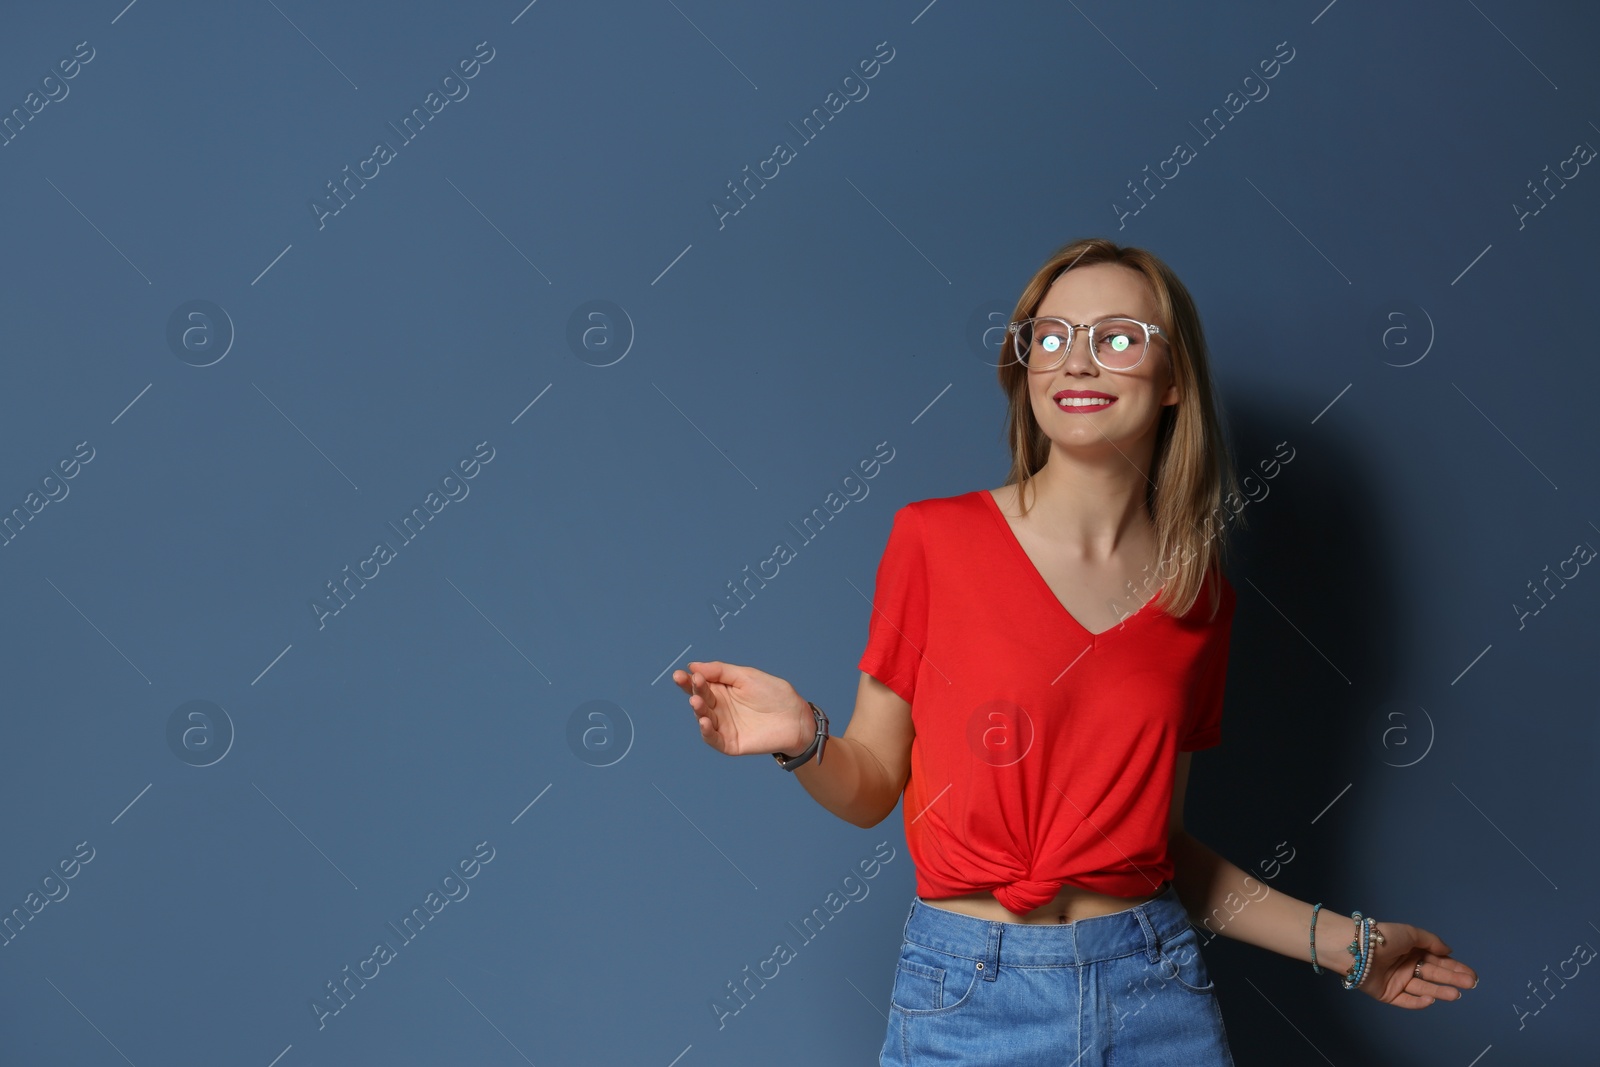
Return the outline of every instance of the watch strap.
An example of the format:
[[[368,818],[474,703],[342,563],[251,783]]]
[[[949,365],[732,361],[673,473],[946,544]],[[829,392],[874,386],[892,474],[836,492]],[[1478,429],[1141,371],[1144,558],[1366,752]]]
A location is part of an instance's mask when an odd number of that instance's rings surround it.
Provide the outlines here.
[[[819,766],[822,761],[824,749],[828,738],[829,722],[825,712],[808,699],[807,704],[813,712],[816,729],[811,743],[800,753],[793,757],[780,753],[772,753],[774,758],[782,769],[792,772],[815,757]]]

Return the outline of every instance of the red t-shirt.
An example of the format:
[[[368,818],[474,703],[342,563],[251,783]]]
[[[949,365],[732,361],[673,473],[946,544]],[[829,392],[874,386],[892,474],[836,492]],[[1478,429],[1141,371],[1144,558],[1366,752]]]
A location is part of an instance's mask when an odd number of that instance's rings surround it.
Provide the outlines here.
[[[1064,608],[1024,550],[990,492],[981,491],[913,502],[898,510],[877,573],[868,643],[858,666],[910,702],[915,734],[902,814],[920,896],[932,899],[988,890],[1010,911],[1021,914],[1050,902],[1065,882],[1122,898],[1153,894],[1173,873],[1166,830],[1177,754],[1218,745],[1235,592],[1218,570],[1223,595],[1215,619],[1208,619],[1211,580],[1181,620],[1160,609],[1148,593],[1127,602],[1131,614],[1105,633],[1091,634]]]

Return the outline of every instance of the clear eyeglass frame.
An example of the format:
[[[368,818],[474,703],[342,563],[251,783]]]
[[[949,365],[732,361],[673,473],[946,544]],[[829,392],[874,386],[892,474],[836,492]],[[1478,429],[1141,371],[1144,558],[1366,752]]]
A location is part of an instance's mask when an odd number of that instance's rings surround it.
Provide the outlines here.
[[[1121,316],[1110,317],[1092,325],[1070,323],[1060,317],[1046,316],[1037,316],[1008,324],[1007,331],[1010,336],[1010,345],[1014,360],[1032,370],[1054,370],[1065,362],[1080,329],[1088,329],[1090,353],[1096,364],[1105,370],[1126,373],[1140,366],[1148,354],[1150,338],[1158,336],[1166,340],[1166,332],[1160,326]],[[1123,322],[1135,323],[1145,331],[1144,346],[1138,361],[1128,367],[1109,367],[1098,358],[1096,340],[1096,330],[1108,323],[1118,323]],[[1047,366],[1029,364],[1024,353],[1018,352],[1022,329],[1037,322],[1058,323],[1067,328],[1067,339],[1055,361]]]

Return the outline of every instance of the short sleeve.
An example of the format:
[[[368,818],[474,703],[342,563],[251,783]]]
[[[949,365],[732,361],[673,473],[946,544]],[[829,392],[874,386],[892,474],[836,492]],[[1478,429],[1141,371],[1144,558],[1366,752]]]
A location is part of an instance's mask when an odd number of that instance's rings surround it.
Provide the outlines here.
[[[1210,639],[1205,652],[1206,661],[1198,682],[1189,720],[1189,729],[1179,745],[1179,751],[1194,751],[1216,746],[1221,742],[1220,729],[1236,594],[1224,576],[1222,580],[1222,594]]]
[[[878,566],[866,647],[858,668],[878,680],[911,704],[928,631],[928,583],[922,521],[910,503],[896,511],[886,547]]]

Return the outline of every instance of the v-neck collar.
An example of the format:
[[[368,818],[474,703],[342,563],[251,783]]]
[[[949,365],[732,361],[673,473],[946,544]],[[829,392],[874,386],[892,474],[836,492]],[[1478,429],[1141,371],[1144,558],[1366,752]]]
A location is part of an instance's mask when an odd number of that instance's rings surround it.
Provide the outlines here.
[[[1051,588],[1021,543],[992,493],[987,488],[975,491],[986,503],[986,510],[999,526],[1004,540],[1008,543],[1018,562],[1032,577],[1038,588],[1055,606],[1060,615],[1072,629],[1093,644],[1098,645],[1100,641],[1123,631],[1129,624],[1158,611],[1154,594],[1137,610],[1106,630],[1096,633],[1088,629],[1070,612]]]

